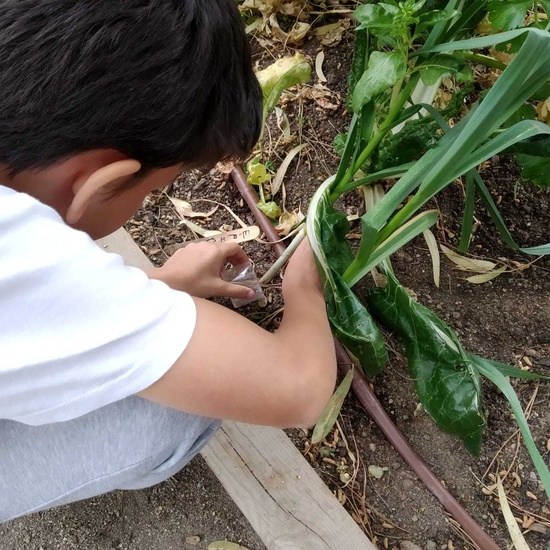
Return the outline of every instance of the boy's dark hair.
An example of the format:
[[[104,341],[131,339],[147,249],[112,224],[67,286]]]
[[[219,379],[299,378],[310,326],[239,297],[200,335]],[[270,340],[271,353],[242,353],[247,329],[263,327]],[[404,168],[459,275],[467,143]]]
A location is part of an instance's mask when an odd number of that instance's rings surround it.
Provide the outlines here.
[[[261,122],[261,91],[252,69],[249,48],[235,0],[0,0],[0,161],[16,172],[29,168],[43,168],[69,156],[92,149],[115,149],[141,162],[145,170],[185,163],[189,166],[209,165],[226,158],[245,157],[258,139]]]

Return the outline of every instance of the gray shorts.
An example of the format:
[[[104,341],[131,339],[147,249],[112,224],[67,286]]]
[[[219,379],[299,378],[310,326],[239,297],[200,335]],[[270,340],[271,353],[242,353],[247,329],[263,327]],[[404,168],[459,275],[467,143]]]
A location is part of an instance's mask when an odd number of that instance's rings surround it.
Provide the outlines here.
[[[214,434],[220,425],[220,421],[179,412],[137,397],[130,397],[71,421],[35,427],[8,420],[0,420],[0,523],[24,515],[99,495],[117,489],[141,489],[161,482],[175,474],[193,458]]]

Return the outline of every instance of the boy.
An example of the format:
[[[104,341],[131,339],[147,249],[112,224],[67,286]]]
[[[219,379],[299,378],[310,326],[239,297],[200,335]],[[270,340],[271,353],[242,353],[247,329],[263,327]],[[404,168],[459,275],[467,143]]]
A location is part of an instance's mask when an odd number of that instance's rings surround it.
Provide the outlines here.
[[[309,246],[302,246],[287,268],[283,286],[286,311],[278,333],[270,334],[233,312],[203,299],[213,296],[244,297],[249,290],[221,281],[220,271],[226,261],[237,263],[247,258],[238,245],[194,244],[182,249],[161,268],[146,273],[123,265],[122,259],[99,249],[92,240],[114,231],[134,213],[148,193],[169,183],[185,168],[210,165],[221,159],[246,157],[260,134],[261,94],[252,70],[249,52],[235,0],[0,0],[0,522],[116,489],[140,489],[162,481],[182,468],[212,436],[222,418],[283,427],[313,425],[331,395],[335,379],[335,356],[320,283]]]

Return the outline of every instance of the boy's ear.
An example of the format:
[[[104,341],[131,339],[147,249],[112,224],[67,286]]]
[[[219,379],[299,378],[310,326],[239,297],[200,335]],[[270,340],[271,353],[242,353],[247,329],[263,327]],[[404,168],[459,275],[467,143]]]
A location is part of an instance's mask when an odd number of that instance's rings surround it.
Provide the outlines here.
[[[82,217],[91,199],[98,193],[115,182],[122,183],[117,181],[130,176],[136,173],[141,169],[141,165],[137,160],[131,159],[126,159],[111,163],[98,169],[94,172],[85,180],[76,182],[73,187],[73,199],[67,211],[66,218],[66,222],[71,225],[76,224]]]

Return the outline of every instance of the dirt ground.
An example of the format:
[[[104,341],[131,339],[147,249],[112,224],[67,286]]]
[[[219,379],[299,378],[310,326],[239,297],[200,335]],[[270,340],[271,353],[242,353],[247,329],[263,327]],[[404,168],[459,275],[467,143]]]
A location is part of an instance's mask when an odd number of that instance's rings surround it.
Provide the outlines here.
[[[0,526],[0,550],[206,550],[210,543],[219,540],[226,540],[242,544],[251,550],[266,550],[264,545],[202,459],[196,457],[184,470],[169,480],[153,488],[137,491],[120,491],[14,521]]]
[[[475,238],[470,251],[478,257],[497,260],[512,267],[510,272],[482,285],[471,284],[444,258],[440,289],[433,284],[431,261],[424,241],[417,240],[393,257],[395,269],[402,282],[416,292],[420,302],[434,309],[457,333],[468,350],[492,359],[525,366],[550,376],[550,261],[517,254],[504,244],[481,205],[477,205]],[[505,399],[489,384],[485,384],[485,410],[488,421],[480,457],[476,459],[468,455],[458,440],[441,432],[420,408],[398,342],[388,334],[391,356],[386,372],[373,381],[375,392],[399,429],[457,499],[504,549],[511,544],[493,486],[498,472],[507,472],[505,487],[515,513],[527,531],[526,538],[532,550],[545,550],[550,540],[550,506],[529,457],[516,435],[516,426]],[[290,431],[291,437],[353,516],[381,548],[402,548],[405,540],[427,550],[472,548],[459,528],[396,453],[352,395],[346,400],[337,432],[328,436],[326,441],[313,449],[303,430]],[[352,56],[349,35],[337,47],[325,48],[324,73],[328,92],[320,98],[312,85],[319,84],[314,73],[311,85],[283,97],[283,107],[291,125],[292,137],[285,142],[272,119],[264,144],[264,156],[278,166],[287,152],[298,143],[310,144],[298,162],[292,165],[285,180],[287,210],[307,209],[308,200],[321,181],[334,172],[338,160],[331,147],[332,138],[350,122],[344,106],[347,67]],[[501,211],[520,246],[550,242],[550,193],[519,183],[518,168],[508,158],[493,158],[482,173],[494,196],[499,199]],[[161,264],[176,243],[191,238],[164,193],[153,196],[127,228],[154,262]],[[189,174],[166,191],[170,196],[190,201],[196,211],[211,210],[213,203],[199,200],[208,199],[227,206],[248,225],[255,222],[227,175],[213,172],[209,175]],[[550,384],[518,381],[513,383],[524,408],[530,409],[530,424],[537,446],[548,462],[550,439]],[[435,232],[438,241],[453,247],[457,245],[463,201],[462,186],[453,184],[436,200],[442,219]],[[271,330],[276,328],[281,315],[280,278],[265,288],[269,303],[265,309],[255,305],[242,309],[243,314]],[[261,275],[275,258],[266,244],[252,243],[245,246]],[[197,221],[210,229],[238,228],[238,222],[221,206],[211,217]],[[362,209],[362,198],[353,193],[340,206],[350,215]],[[301,49],[313,60],[321,47],[312,40]],[[380,480],[366,474],[368,466],[388,468]],[[343,473],[350,473],[354,482],[346,484]],[[266,55],[259,50],[258,59],[264,64]]]

